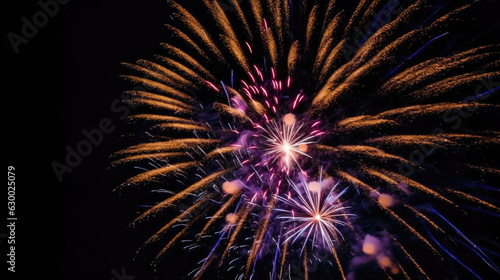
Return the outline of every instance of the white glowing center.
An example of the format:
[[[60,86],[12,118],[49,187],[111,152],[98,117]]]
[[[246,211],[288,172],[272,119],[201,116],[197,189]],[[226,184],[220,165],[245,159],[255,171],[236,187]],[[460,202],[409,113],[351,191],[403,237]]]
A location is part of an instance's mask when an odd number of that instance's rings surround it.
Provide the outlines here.
[[[290,144],[289,145],[286,141],[283,145],[283,151],[287,154],[291,153],[290,152],[291,147]]]
[[[311,156],[307,154],[307,145],[316,143],[316,138],[324,133],[317,129],[309,132],[304,123],[298,124],[294,120],[292,121],[288,120],[289,117],[281,122],[273,120],[265,125],[265,127],[258,125],[255,126],[263,131],[262,135],[264,147],[263,148],[266,156],[270,156],[270,162],[280,161],[282,164],[281,166],[283,171],[289,172],[292,168],[292,164],[295,163],[300,170],[298,159],[299,156],[303,156],[311,158]]]

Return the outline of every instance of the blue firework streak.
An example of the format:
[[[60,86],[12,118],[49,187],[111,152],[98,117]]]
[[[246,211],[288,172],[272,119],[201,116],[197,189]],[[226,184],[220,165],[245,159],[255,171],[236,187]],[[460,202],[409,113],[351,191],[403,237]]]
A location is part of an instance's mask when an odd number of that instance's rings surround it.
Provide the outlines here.
[[[157,251],[152,263],[157,269],[175,248],[182,247],[196,256],[204,255],[188,275],[195,279],[212,277],[244,279],[322,278],[326,275],[343,279],[362,279],[366,273],[376,278],[428,278],[455,275],[454,268],[435,274],[436,268],[451,261],[473,277],[482,278],[475,266],[484,267],[495,274],[500,271],[494,261],[495,253],[484,248],[462,228],[456,219],[484,215],[499,216],[498,189],[492,185],[499,173],[491,152],[499,143],[498,125],[487,121],[498,116],[498,106],[486,101],[499,90],[493,81],[500,78],[498,45],[466,47],[468,41],[451,53],[455,41],[450,39],[463,17],[478,4],[420,1],[408,5],[395,1],[362,1],[354,4],[319,1],[231,1],[231,10],[225,12],[217,1],[204,0],[208,18],[197,18],[180,4],[170,1],[173,22],[166,25],[175,43],[162,44],[166,51],[156,62],[141,60],[127,66],[139,74],[123,76],[143,89],[128,92],[130,102],[139,106],[131,121],[147,126],[146,140],[116,153],[115,165],[134,165],[142,171],[124,182],[117,190],[134,187],[151,188],[156,204],[140,215],[131,225],[162,224],[140,249],[138,255],[145,249]],[[175,208],[182,210],[173,219],[161,220]],[[489,82],[487,90],[474,92],[478,84]],[[442,49],[442,54],[434,55],[430,47]],[[482,124],[476,129],[467,122]]]

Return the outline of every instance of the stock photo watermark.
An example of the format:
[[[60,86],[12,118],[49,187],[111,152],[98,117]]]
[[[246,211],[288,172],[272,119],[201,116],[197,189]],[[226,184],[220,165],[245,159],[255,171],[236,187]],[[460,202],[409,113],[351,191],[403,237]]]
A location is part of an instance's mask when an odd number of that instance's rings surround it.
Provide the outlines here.
[[[61,5],[65,5],[71,1],[69,0],[41,0],[37,2],[39,10],[34,13],[31,17],[23,16],[20,20],[22,24],[19,31],[14,32],[12,31],[7,34],[7,38],[15,54],[19,53],[21,45],[26,44],[38,34],[40,30],[48,24],[51,18],[55,17],[59,12],[61,8]]]
[[[109,272],[114,276],[109,280],[134,280],[136,276],[127,274],[125,267],[122,267],[120,271],[120,272],[115,269],[113,269]]]
[[[221,8],[224,12],[231,12],[235,10],[233,6],[227,2],[230,2],[226,0],[227,1],[218,0],[217,2]],[[239,4],[244,0],[237,0],[237,3]]]
[[[8,215],[6,219],[6,227],[9,233],[0,235],[7,238],[7,260],[8,268],[7,268],[9,272],[16,272],[16,224],[17,220],[16,209],[16,168],[13,166],[8,166],[7,169],[8,182],[7,189],[7,205]]]
[[[99,146],[103,143],[105,136],[113,132],[117,128],[112,118],[106,117],[100,120],[96,128],[90,129],[81,129],[82,139],[73,146],[67,145],[65,148],[66,155],[63,162],[57,161],[52,161],[51,166],[59,182],[62,182],[65,174],[70,174],[82,163],[84,158],[92,154],[95,148]],[[118,98],[112,101],[110,105],[110,109],[112,113],[118,114],[118,118],[122,120],[126,118],[130,115],[130,111],[137,106],[136,104],[128,103],[127,102],[131,97],[124,93]],[[141,91],[146,90],[143,86],[136,86],[132,91]]]
[[[360,46],[365,42],[367,38],[373,34],[386,24],[386,23],[391,21],[393,17],[397,17],[404,9],[404,6],[397,0],[389,1],[378,13],[372,11],[371,16],[372,14],[373,20],[366,23],[363,28],[357,27],[354,28],[355,34],[353,37],[353,41],[354,45],[347,43],[344,44],[342,50],[345,59],[348,61],[352,59],[359,49]]]
[[[414,173],[415,169],[423,164],[428,156],[432,155],[438,147],[436,145],[428,146],[419,143],[418,148],[417,148],[410,152],[407,158],[411,163],[401,162],[398,167],[398,170],[401,175],[410,176]],[[472,103],[487,100],[494,91],[500,90],[500,82],[495,81],[491,78],[482,78],[475,89],[475,94],[466,98],[462,101],[463,103],[468,102]],[[464,120],[472,116],[472,114],[476,109],[472,107],[467,109],[456,108],[445,111],[442,116],[443,121],[451,125],[451,130],[456,130],[460,128]],[[445,132],[444,127],[437,127],[432,131],[432,135],[438,137]]]

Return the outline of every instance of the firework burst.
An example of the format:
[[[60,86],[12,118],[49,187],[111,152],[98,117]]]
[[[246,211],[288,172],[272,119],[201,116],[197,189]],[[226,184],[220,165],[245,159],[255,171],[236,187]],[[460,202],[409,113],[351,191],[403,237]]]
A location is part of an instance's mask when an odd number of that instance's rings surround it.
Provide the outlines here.
[[[255,136],[262,138],[259,142],[262,147],[257,146],[249,147],[249,149],[262,149],[264,158],[268,158],[268,160],[263,160],[264,165],[271,163],[271,165],[275,164],[278,170],[286,172],[288,176],[295,167],[302,171],[298,158],[301,156],[312,158],[307,153],[308,145],[316,143],[315,139],[325,133],[319,130],[308,130],[304,128],[304,124],[296,125],[295,116],[292,114],[286,114],[283,118],[282,122],[278,123],[274,120],[265,124],[265,128],[259,125],[255,125],[261,132]],[[310,126],[313,128],[319,123],[317,122]]]
[[[335,192],[336,188],[339,183],[332,187],[330,185],[331,180],[321,181],[317,182],[313,181],[308,183],[304,180],[301,180],[302,189],[290,180],[289,184],[292,188],[293,192],[289,192],[286,197],[277,197],[278,201],[282,202],[285,207],[288,206],[289,209],[277,208],[276,211],[284,213],[277,216],[277,220],[283,220],[282,224],[292,223],[294,226],[285,230],[285,238],[284,243],[290,242],[295,243],[298,239],[303,238],[307,241],[311,240],[312,251],[315,247],[323,246],[335,252],[334,240],[338,240],[338,236],[342,236],[342,232],[336,227],[348,225],[342,219],[352,214],[345,214],[346,207],[343,207],[341,202],[339,202],[339,197],[347,190],[345,189],[339,193]],[[307,243],[303,242],[301,255]],[[323,194],[326,190],[326,196]]]
[[[153,189],[152,196],[156,203],[140,214],[131,226],[162,224],[140,249],[138,255],[147,248],[157,254],[151,261],[155,269],[177,247],[203,256],[189,276],[197,279],[217,274],[219,278],[256,279],[320,278],[327,275],[341,279],[362,279],[367,270],[372,278],[424,279],[453,277],[463,270],[469,276],[482,277],[471,263],[494,273],[500,272],[491,255],[478,238],[470,237],[460,220],[483,215],[499,216],[498,191],[494,184],[499,174],[492,151],[499,146],[498,113],[499,106],[486,101],[500,89],[494,81],[500,78],[498,45],[476,45],[452,36],[464,23],[460,20],[483,1],[418,1],[409,4],[396,1],[312,1],[229,1],[231,9],[224,11],[219,1],[203,0],[205,15],[199,16],[175,1],[168,1],[172,14],[168,28],[172,43],[162,43],[165,53],[157,56],[155,62],[141,59],[134,64],[124,63],[135,73],[122,77],[142,89],[127,92],[137,109],[130,121],[139,125],[143,140],[116,153],[114,165],[138,166],[139,172],[123,182],[116,190],[136,187]],[[451,261],[459,268],[443,271],[439,268]],[[170,208],[182,210],[172,218]],[[478,84],[490,85],[477,92]]]

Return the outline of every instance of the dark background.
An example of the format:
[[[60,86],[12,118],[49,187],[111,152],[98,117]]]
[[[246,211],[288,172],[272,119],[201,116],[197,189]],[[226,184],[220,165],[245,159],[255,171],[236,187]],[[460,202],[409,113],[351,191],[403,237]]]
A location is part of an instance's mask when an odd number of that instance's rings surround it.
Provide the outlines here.
[[[46,23],[28,43],[19,45],[19,51],[16,55],[7,38],[9,31],[20,35],[24,16],[31,20],[33,15],[41,9],[36,1],[15,1],[2,1],[2,167],[6,169],[10,164],[16,168],[16,215],[18,219],[16,230],[16,271],[14,279],[115,279],[114,270],[120,276],[124,267],[127,275],[135,275],[132,258],[141,241],[133,238],[126,225],[134,218],[135,205],[111,192],[116,185],[106,170],[109,166],[109,154],[116,150],[114,144],[120,136],[120,113],[113,112],[111,105],[127,87],[117,76],[126,72],[119,62],[133,62],[140,58],[150,59],[160,51],[159,42],[165,41],[166,30],[163,25],[168,19],[167,2],[154,0],[132,1],[73,1],[59,7],[59,12]],[[65,173],[61,183],[50,165],[55,161],[65,164],[66,145],[75,149],[79,142],[86,139],[81,130],[98,129],[102,118],[109,118],[117,129],[103,136],[102,143],[93,149],[71,173]],[[2,276],[7,267],[4,261],[6,240],[2,238]],[[3,224],[0,233],[7,232]]]
[[[2,3],[2,169],[10,165],[16,167],[16,214],[18,218],[16,230],[16,273],[14,279],[115,279],[124,272],[136,279],[154,279],[152,272],[145,272],[142,262],[134,263],[132,259],[144,236],[126,227],[136,215],[134,205],[140,199],[119,196],[111,191],[119,182],[109,169],[109,154],[118,149],[122,133],[120,115],[110,107],[125,89],[131,89],[117,77],[126,72],[119,62],[133,62],[139,58],[149,59],[161,51],[159,43],[168,39],[164,25],[168,20],[169,12],[165,1],[155,0],[129,1],[107,0],[72,1],[59,7],[58,13],[46,23],[28,43],[19,45],[19,53],[15,54],[6,36],[10,31],[20,35],[24,15],[29,19],[42,8],[34,1],[21,1],[9,0]],[[98,129],[100,121],[108,117],[116,128],[113,132],[103,135],[103,141],[69,173],[64,174],[62,183],[57,178],[51,165],[55,161],[65,164],[66,146],[74,148],[85,138],[81,131]],[[2,238],[2,270],[7,269],[4,261],[6,240]],[[171,279],[178,279],[186,273],[172,270]],[[495,16],[494,9],[483,12],[486,20]],[[3,225],[0,233],[7,232]]]

